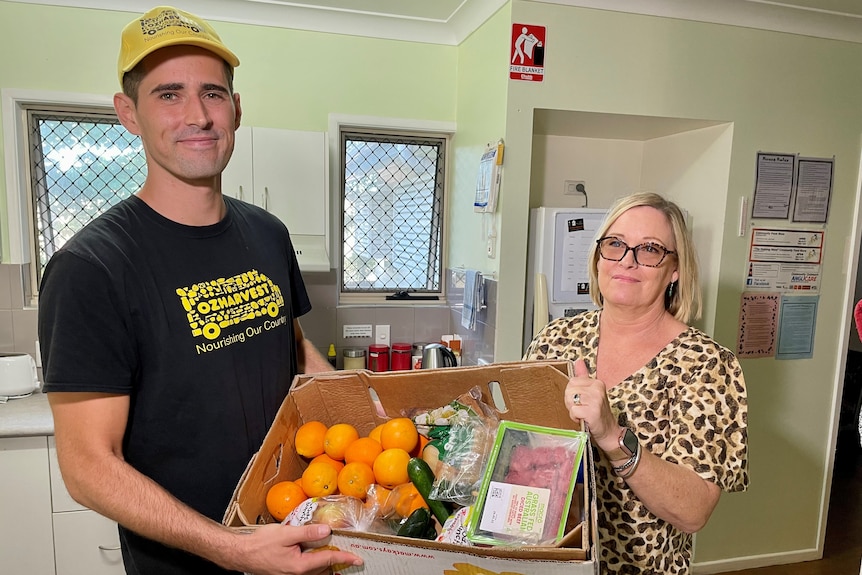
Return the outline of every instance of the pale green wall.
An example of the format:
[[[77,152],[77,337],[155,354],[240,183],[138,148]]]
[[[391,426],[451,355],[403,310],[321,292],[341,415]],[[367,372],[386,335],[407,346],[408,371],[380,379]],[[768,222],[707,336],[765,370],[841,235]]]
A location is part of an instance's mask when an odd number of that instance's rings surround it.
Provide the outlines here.
[[[842,379],[840,330],[849,316],[844,296],[849,281],[841,267],[850,261],[844,251],[845,239],[853,233],[862,112],[862,45],[756,30],[515,0],[512,5],[512,22],[547,26],[544,83],[509,82],[508,95],[506,176],[502,190],[507,202],[501,216],[502,238],[498,302],[497,337],[497,361],[519,358],[525,275],[523,249],[527,236],[533,108],[539,108],[722,120],[734,123],[726,212],[711,222],[696,222],[713,228],[723,238],[714,336],[725,345],[735,350],[738,309],[749,239],[736,237],[739,197],[753,194],[756,152],[761,151],[787,152],[820,157],[836,156],[834,189],[826,237],[822,287],[813,360],[785,361],[763,359],[742,361],[749,389],[749,414],[751,489],[743,494],[724,495],[708,527],[697,538],[696,562],[703,563],[752,556],[813,552],[817,547],[824,494],[827,488],[834,404]]]
[[[217,28],[243,61],[236,74],[247,124],[326,131],[328,112],[458,122],[453,173],[455,193],[450,204],[450,264],[498,272],[497,361],[520,358],[534,107],[722,120],[734,123],[729,190],[725,215],[715,336],[729,347],[735,348],[736,316],[748,239],[735,237],[739,197],[752,194],[755,155],[758,150],[836,157],[835,188],[826,239],[823,286],[814,359],[782,362],[769,359],[742,361],[749,387],[752,486],[748,493],[724,496],[709,526],[698,536],[697,563],[741,557],[806,552],[816,549],[823,491],[828,490],[829,446],[840,359],[839,327],[845,320],[844,240],[852,231],[862,128],[862,50],[860,45],[731,27],[572,8],[517,0],[507,5],[458,48],[217,23]],[[111,95],[116,89],[115,66],[118,30],[130,19],[130,14],[0,2],[0,87]],[[480,218],[470,210],[480,147],[501,135],[506,139],[506,159],[498,219],[499,236],[498,260],[487,260]],[[546,78],[542,84],[507,81],[509,27],[511,22],[547,25]],[[0,163],[0,198],[5,192],[5,176]]]
[[[454,122],[456,109],[456,78],[458,51],[457,47],[374,39],[217,22],[212,22],[224,40],[238,55],[242,63],[236,72],[235,88],[241,95],[245,125],[327,131],[329,113]],[[0,2],[0,88],[86,93],[110,96],[119,89],[116,70],[120,31],[135,15],[128,13]],[[0,222],[5,222],[5,170],[0,161]],[[8,232],[2,229],[3,261],[9,259]]]
[[[489,259],[486,252],[487,236],[482,233],[499,219],[499,214],[480,214],[473,211],[479,161],[486,145],[503,137],[505,132],[508,68],[507,55],[510,24],[510,3],[506,5],[459,46],[458,73],[457,134],[455,139],[454,172],[452,180],[454,193],[449,206],[448,262],[452,268],[476,269],[486,274],[497,273],[499,258]]]

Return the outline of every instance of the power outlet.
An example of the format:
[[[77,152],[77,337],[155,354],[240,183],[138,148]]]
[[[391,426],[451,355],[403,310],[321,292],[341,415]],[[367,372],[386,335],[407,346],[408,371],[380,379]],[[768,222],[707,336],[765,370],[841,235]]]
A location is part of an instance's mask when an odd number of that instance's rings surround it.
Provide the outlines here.
[[[566,180],[564,184],[564,195],[576,195],[585,193],[585,181],[577,180]],[[577,187],[580,186],[580,189]]]
[[[375,343],[381,345],[390,345],[390,325],[375,325]]]

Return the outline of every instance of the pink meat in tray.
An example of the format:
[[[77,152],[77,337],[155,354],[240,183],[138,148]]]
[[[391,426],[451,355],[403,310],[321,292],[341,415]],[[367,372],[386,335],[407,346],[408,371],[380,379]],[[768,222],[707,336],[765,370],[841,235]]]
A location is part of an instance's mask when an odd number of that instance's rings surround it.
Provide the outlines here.
[[[549,489],[552,494],[542,537],[553,539],[561,520],[568,490],[574,470],[575,453],[561,446],[552,447],[542,446],[517,445],[513,449],[508,470],[503,482],[512,484]]]

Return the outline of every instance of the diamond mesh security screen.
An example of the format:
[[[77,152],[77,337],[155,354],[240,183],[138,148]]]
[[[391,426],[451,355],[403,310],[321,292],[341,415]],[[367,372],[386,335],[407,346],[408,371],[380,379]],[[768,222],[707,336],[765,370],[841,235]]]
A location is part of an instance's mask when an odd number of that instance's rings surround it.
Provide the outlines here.
[[[342,132],[341,143],[343,174],[343,260],[342,291],[356,293],[407,291],[422,293],[437,293],[441,292],[443,194],[445,178],[445,138],[439,138]]]
[[[146,179],[146,166],[145,155],[139,138],[127,132],[115,117],[95,114],[63,114],[29,111],[31,180],[33,191],[35,230],[39,261],[39,279],[50,257],[75,233],[111,206],[137,191]]]

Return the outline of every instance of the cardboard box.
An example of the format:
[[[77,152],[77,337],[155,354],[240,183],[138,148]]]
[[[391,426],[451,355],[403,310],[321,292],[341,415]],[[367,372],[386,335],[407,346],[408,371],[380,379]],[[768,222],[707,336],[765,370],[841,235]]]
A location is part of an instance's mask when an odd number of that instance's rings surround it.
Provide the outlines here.
[[[328,425],[343,422],[352,423],[362,436],[389,418],[402,416],[416,408],[435,408],[447,403],[476,386],[482,390],[484,401],[498,410],[500,419],[566,429],[577,429],[564,406],[563,395],[566,384],[573,371],[571,362],[500,362],[485,366],[375,373],[364,370],[332,372],[297,377],[258,453],[252,458],[238,484],[224,516],[224,525],[244,529],[274,521],[266,510],[265,497],[271,484],[299,477],[308,463],[294,451],[292,442],[297,428],[307,421],[318,420]],[[331,544],[360,556],[365,560],[365,568],[350,567],[342,573],[401,574],[503,572],[525,575],[574,575],[599,573],[594,474],[591,449],[585,449],[587,487],[579,492],[578,507],[583,510],[583,520],[564,537],[561,547],[467,547],[435,542],[338,530],[334,531]]]

